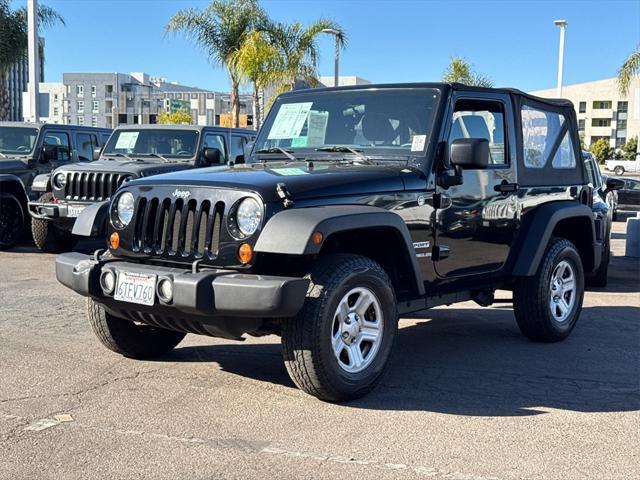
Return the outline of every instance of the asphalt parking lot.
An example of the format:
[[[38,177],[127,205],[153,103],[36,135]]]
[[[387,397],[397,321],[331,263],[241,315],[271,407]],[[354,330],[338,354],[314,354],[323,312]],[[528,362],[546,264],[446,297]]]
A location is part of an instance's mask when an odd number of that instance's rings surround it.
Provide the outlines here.
[[[281,360],[279,338],[265,337],[241,343],[189,335],[173,353],[154,361],[134,361],[117,356],[97,344],[85,320],[85,300],[55,282],[53,255],[39,254],[29,245],[0,254],[0,479],[234,479],[307,478],[580,479],[640,479],[640,261],[624,257],[624,222],[616,222],[612,241],[614,253],[608,288],[588,291],[579,325],[566,343],[535,345],[520,335],[508,304],[482,309],[471,302],[431,311],[419,319],[402,319],[393,363],[379,387],[365,399],[343,405],[325,404],[296,390],[289,379]]]

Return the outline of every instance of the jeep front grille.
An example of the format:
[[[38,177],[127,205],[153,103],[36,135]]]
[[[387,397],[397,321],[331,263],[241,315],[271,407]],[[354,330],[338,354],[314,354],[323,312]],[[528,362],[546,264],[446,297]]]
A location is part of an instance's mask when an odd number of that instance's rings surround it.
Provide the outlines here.
[[[139,197],[137,201],[135,217],[132,221],[133,229],[133,241],[132,250],[137,253],[151,254],[171,258],[187,257],[213,259],[217,257],[220,241],[220,233],[225,205],[223,201],[213,202],[209,200],[199,201],[195,199],[153,198]]]
[[[65,200],[98,201],[108,200],[129,176],[128,174],[85,172],[69,172],[67,175],[67,182],[65,188]]]

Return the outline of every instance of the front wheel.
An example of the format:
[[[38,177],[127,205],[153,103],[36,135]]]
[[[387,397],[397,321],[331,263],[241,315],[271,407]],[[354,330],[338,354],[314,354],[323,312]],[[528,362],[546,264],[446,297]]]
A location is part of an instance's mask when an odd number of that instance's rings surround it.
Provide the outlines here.
[[[614,169],[614,173],[619,176],[621,176],[623,175],[625,171],[624,167],[620,166],[616,166]]]
[[[42,251],[48,253],[58,253],[73,250],[77,240],[70,231],[64,230],[58,227],[52,222],[48,220],[36,218],[32,218],[31,225],[32,235],[35,245]],[[46,193],[40,197],[38,201],[46,203],[53,201],[52,193]]]
[[[284,321],[282,332],[283,353],[286,367],[292,379],[300,389],[323,400],[332,401],[346,401],[366,395],[377,384],[388,362],[397,330],[397,313],[395,296],[390,279],[380,265],[366,257],[339,254],[321,258],[318,265],[308,276],[311,281],[304,306],[298,316]]]
[[[151,358],[167,353],[177,346],[186,334],[182,332],[173,331],[135,323],[115,316],[106,311],[102,305],[89,298],[87,305],[87,316],[93,332],[101,343],[110,350],[126,357],[137,359]]]
[[[584,275],[581,259],[573,243],[565,239],[554,239],[550,243],[535,275],[530,277],[522,277],[516,280],[513,291],[514,311],[517,323],[522,333],[532,340],[546,342],[557,342],[567,338],[575,326],[581,311],[584,293]]]
[[[12,248],[19,240],[23,231],[25,223],[25,212],[22,204],[16,196],[7,192],[0,192],[0,250],[4,250]]]

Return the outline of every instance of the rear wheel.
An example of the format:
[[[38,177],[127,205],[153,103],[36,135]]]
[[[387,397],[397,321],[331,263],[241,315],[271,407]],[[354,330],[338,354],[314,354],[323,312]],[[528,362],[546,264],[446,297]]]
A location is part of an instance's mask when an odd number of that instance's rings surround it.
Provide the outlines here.
[[[31,225],[32,234],[34,242],[38,248],[44,252],[51,253],[57,253],[72,250],[76,244],[77,240],[70,231],[64,230],[55,225],[54,223],[44,219],[32,218]],[[37,201],[45,203],[52,202],[53,198],[52,193],[48,192],[41,196]]]
[[[397,328],[397,316],[395,295],[390,280],[380,265],[370,259],[354,255],[331,255],[321,259],[308,277],[311,282],[303,309],[296,317],[285,320],[282,331],[282,341],[285,364],[291,377],[299,388],[310,394],[327,401],[344,401],[360,397],[372,390],[381,377],[390,356]]]
[[[625,171],[624,167],[620,166],[616,166],[614,169],[614,173],[619,176],[621,176],[623,175]]]
[[[182,332],[173,331],[135,323],[109,314],[102,305],[89,298],[87,305],[87,314],[89,322],[94,333],[101,343],[110,350],[127,357],[138,359],[151,358],[167,353],[177,346],[186,334]]]
[[[19,200],[15,195],[5,192],[0,192],[0,250],[12,248],[19,240],[23,231],[25,223],[25,211],[23,206]]]
[[[531,277],[522,277],[517,280],[513,290],[514,312],[519,327],[524,335],[535,341],[552,342],[564,340],[572,331],[581,311],[584,293],[584,274],[580,257],[573,243],[565,239],[553,239],[549,245],[536,274]]]

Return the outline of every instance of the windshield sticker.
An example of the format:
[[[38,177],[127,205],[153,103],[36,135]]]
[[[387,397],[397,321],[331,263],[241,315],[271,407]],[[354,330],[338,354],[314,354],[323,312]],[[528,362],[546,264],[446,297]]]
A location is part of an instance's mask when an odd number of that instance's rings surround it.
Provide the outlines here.
[[[273,168],[275,169],[271,169],[271,171],[279,175],[286,176],[291,176],[304,175],[308,174],[308,172],[300,168]]]
[[[426,141],[426,135],[414,135],[412,140],[411,149],[412,152],[417,151],[423,151],[425,147]]]
[[[308,120],[307,129],[308,147],[319,147],[324,145],[329,115],[329,112],[325,111],[310,111]]]
[[[313,102],[305,102],[301,103],[294,103],[281,105],[268,135],[268,139],[291,139],[300,136],[300,134],[309,114]]]
[[[292,138],[291,143],[291,147],[294,148],[299,148],[306,147],[307,145],[307,136],[300,136],[298,137]]]
[[[132,150],[135,146],[140,132],[132,131],[133,132],[126,131],[122,131],[119,135],[117,142],[116,141],[115,149],[121,149]]]

